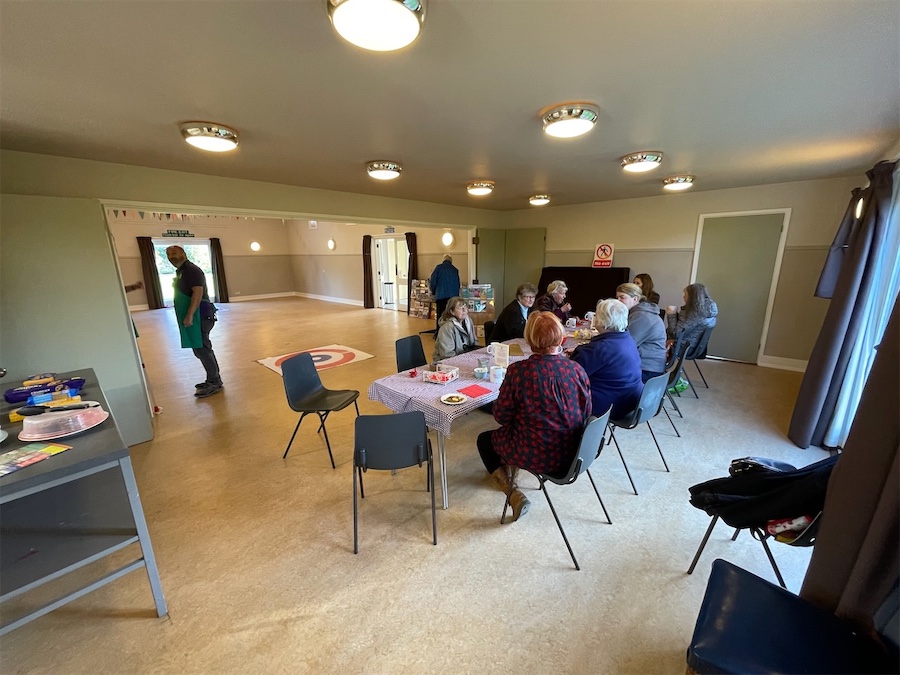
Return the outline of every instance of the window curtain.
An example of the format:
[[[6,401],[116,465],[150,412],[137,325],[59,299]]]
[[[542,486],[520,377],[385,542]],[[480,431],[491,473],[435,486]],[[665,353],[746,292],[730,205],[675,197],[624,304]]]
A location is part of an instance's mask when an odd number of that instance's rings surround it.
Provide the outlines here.
[[[363,274],[363,292],[364,308],[375,308],[374,297],[374,292],[372,282],[373,269],[372,264],[372,235],[364,235],[362,242]]]
[[[220,303],[229,303],[229,297],[225,272],[224,261],[220,240],[217,238],[210,239],[212,273],[216,287],[216,301]]]
[[[159,309],[164,307],[162,292],[158,272],[156,265],[154,246],[150,237],[137,237],[137,241],[140,254],[144,287],[147,299],[149,309]]]
[[[406,242],[409,254],[408,260],[407,307],[407,314],[410,314],[412,285],[411,280],[418,279],[417,254],[417,239],[414,231],[405,233]]]
[[[834,613],[871,629],[873,613],[881,604],[900,574],[900,463],[898,457],[900,430],[900,301],[894,307],[884,338],[877,351],[872,369],[861,398],[859,409],[843,451],[829,481],[820,527],[811,559],[800,593],[802,597]]]
[[[792,417],[788,437],[802,449],[810,446],[839,447],[844,445],[874,358],[874,347],[881,339],[900,284],[900,225],[898,219],[896,179],[897,162],[881,162],[867,173],[870,183],[866,189],[853,191],[848,211],[842,222],[820,279],[817,292],[832,299],[802,382]],[[856,218],[857,205],[860,197],[863,201],[862,213]]]

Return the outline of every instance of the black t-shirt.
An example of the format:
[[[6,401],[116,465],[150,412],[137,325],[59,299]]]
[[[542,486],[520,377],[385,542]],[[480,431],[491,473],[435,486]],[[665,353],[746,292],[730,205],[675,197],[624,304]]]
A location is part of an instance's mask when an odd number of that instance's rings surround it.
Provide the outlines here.
[[[209,301],[205,275],[201,269],[195,264],[187,259],[176,271],[175,282],[182,293],[191,297],[193,287],[202,286],[203,289],[202,300]]]

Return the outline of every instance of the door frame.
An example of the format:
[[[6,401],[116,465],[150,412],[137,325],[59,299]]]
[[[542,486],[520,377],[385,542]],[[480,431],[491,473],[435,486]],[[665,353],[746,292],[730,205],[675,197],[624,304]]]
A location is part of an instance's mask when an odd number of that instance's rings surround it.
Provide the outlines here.
[[[777,208],[742,211],[700,214],[696,236],[690,276],[690,283],[695,283],[701,247],[703,230],[706,219],[748,216],[782,214],[782,227],[773,270],[759,344],[759,348],[756,357],[756,362],[758,366],[764,354],[779,277],[789,228],[792,208]]]

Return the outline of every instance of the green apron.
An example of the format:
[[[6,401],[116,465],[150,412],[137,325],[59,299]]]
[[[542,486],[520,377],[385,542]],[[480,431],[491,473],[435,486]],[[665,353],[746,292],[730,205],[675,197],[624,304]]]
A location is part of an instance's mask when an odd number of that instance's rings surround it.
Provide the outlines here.
[[[201,322],[199,308],[195,310],[192,325],[189,327],[184,326],[183,321],[191,304],[191,296],[183,294],[178,287],[177,283],[173,284],[174,290],[174,304],[176,316],[180,333],[182,348],[202,348],[203,345],[200,322]]]

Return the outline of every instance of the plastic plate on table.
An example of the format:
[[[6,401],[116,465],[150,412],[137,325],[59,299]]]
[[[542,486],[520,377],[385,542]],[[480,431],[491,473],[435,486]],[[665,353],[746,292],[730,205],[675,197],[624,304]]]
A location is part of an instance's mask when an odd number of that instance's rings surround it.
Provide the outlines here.
[[[8,434],[9,433],[4,430],[0,430],[0,443],[1,443],[7,438]]]
[[[463,403],[468,400],[468,397],[462,394],[458,393],[449,393],[440,397],[440,401],[448,405],[459,405]]]
[[[66,411],[70,413],[79,412],[79,419],[72,419],[72,415],[66,416],[64,412],[55,413],[56,418],[60,423],[54,427],[48,424],[46,433],[42,433],[37,429],[24,430],[17,435],[20,441],[42,441],[71,436],[93,428],[104,422],[110,416],[108,412],[99,407],[95,407],[76,411]],[[26,417],[26,420],[34,420],[41,418],[49,422],[53,420],[54,413],[45,413],[45,414],[33,417]]]

